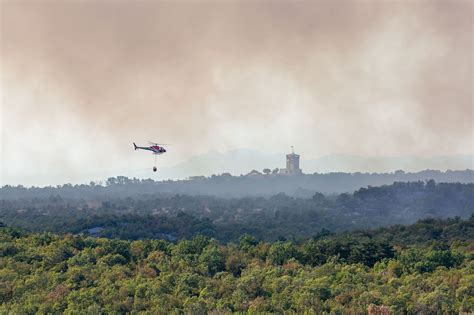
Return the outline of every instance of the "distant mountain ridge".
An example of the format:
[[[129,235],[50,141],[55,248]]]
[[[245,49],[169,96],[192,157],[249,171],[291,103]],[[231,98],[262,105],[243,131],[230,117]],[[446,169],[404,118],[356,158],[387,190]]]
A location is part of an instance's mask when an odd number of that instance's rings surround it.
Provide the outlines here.
[[[353,155],[345,155],[335,154],[323,156],[315,159],[306,159],[302,154],[300,164],[304,174],[339,172],[353,173],[357,172],[368,173],[388,173],[400,170],[407,172],[416,172],[429,169],[438,170],[457,170],[474,169],[474,155],[437,156],[429,157],[365,157]],[[200,175],[207,176],[215,174],[229,173],[233,175],[246,174],[253,170],[261,171],[265,168],[285,168],[285,153],[265,153],[254,150],[239,149],[225,152],[212,151],[205,154],[193,157],[172,167],[168,167],[160,169],[160,178],[181,179]]]

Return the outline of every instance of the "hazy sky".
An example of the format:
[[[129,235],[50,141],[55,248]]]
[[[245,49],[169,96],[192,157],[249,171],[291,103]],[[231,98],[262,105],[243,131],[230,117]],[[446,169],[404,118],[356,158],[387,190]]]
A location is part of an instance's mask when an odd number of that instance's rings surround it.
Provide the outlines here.
[[[151,140],[173,144],[166,155],[159,157],[159,165],[170,166],[195,155],[215,150],[221,151],[244,148],[273,152],[286,152],[291,144],[306,158],[338,153],[368,156],[419,156],[473,154],[473,1],[215,1],[17,1],[1,0],[1,162],[3,183],[43,184],[82,180],[124,169],[141,169],[153,165],[153,158],[144,152],[134,152],[131,142],[144,143]]]

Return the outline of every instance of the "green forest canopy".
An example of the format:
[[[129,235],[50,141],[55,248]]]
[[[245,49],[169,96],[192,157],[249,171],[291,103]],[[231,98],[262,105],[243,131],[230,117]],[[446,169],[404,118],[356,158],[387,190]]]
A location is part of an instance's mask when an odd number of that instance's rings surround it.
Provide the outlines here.
[[[162,240],[144,240],[132,241],[71,235],[61,236],[49,233],[28,233],[16,228],[0,227],[0,313],[10,314],[61,313],[71,314],[132,313],[155,314],[186,313],[190,314],[244,312],[366,314],[369,307],[383,305],[394,314],[447,314],[474,311],[474,257],[473,250],[474,216],[469,219],[423,220],[411,226],[386,228],[333,235],[321,235],[300,243],[288,241],[260,242],[250,235],[242,235],[238,241],[224,245],[203,235],[173,243]]]

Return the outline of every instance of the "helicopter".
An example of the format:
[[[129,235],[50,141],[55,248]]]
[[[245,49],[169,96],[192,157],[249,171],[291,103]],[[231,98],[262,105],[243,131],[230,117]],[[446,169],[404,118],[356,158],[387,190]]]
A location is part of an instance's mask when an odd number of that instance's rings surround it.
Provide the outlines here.
[[[156,156],[159,155],[166,153],[166,149],[162,146],[165,144],[161,144],[153,142],[149,142],[150,145],[148,146],[137,146],[133,141],[134,149],[136,150],[140,150],[138,149],[150,151],[155,155],[155,163],[153,167],[153,172],[155,172],[157,171],[156,162]]]

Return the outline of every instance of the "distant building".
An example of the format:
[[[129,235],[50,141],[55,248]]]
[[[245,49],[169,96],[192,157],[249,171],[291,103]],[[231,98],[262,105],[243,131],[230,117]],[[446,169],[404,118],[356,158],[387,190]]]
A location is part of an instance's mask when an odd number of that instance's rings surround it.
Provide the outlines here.
[[[190,175],[189,180],[193,181],[204,180],[207,178],[204,176],[191,176]]]
[[[280,169],[280,174],[285,175],[298,175],[302,174],[302,170],[300,169],[299,164],[300,155],[294,153],[293,146],[292,148],[292,153],[286,155],[286,168],[284,169]]]
[[[105,228],[101,227],[94,227],[87,230],[87,232],[91,235],[96,235],[100,234],[100,232]]]

